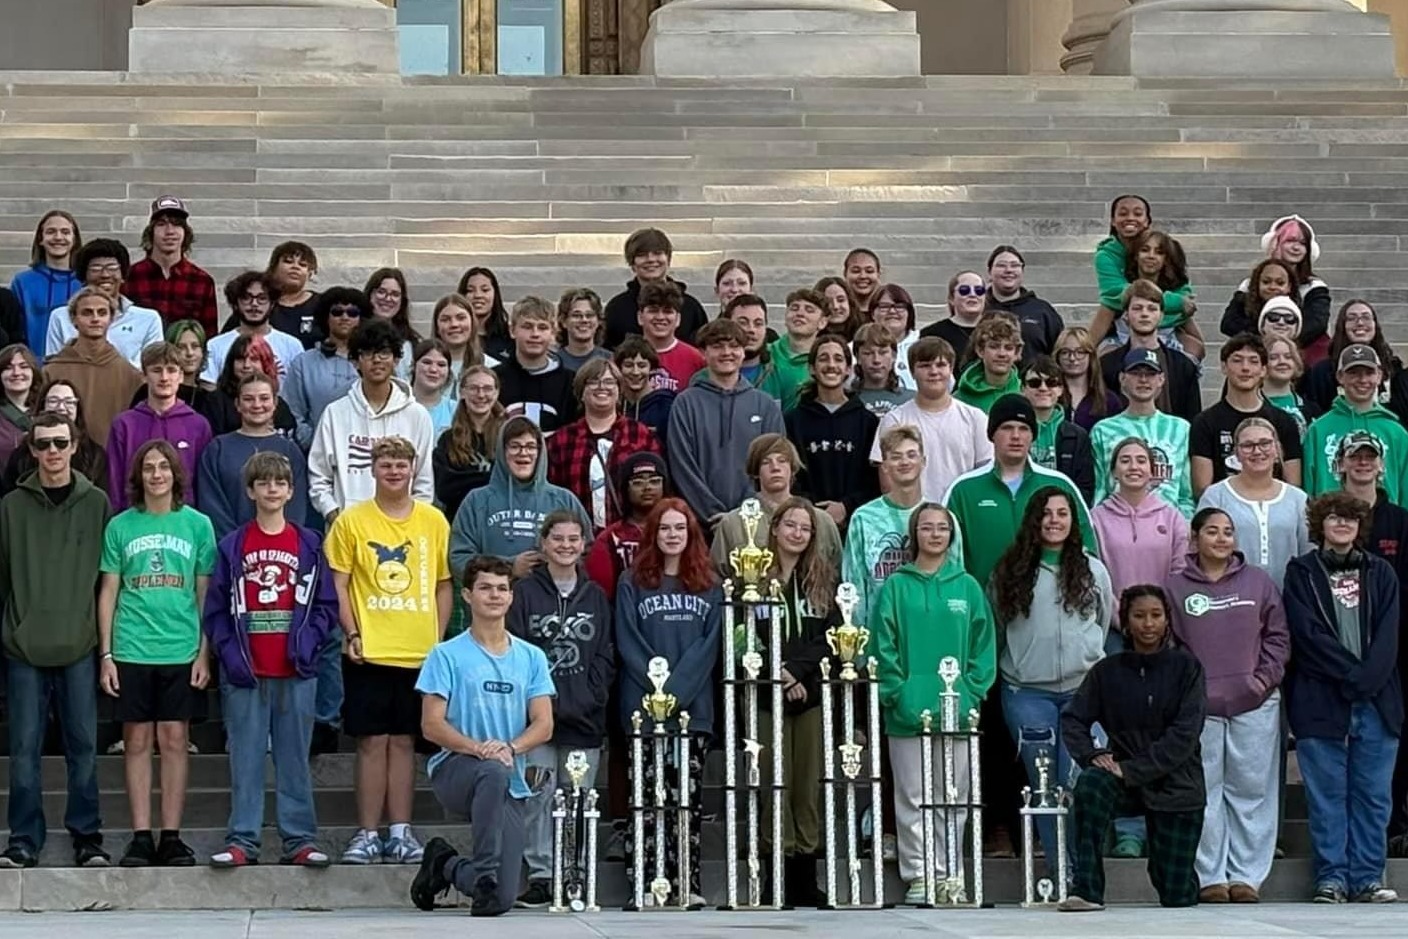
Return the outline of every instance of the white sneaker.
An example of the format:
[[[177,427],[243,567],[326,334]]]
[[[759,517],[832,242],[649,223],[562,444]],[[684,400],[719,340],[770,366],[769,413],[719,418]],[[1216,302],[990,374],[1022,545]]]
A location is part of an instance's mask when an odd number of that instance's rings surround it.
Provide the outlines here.
[[[376,832],[366,831],[359,831],[349,842],[341,857],[341,863],[355,865],[366,865],[378,863],[382,860],[384,848],[382,840]]]
[[[419,864],[423,857],[424,848],[409,829],[403,838],[389,838],[384,844],[382,851],[383,860],[388,863],[407,864]]]
[[[892,834],[882,834],[882,857],[884,861],[897,861],[897,843],[896,836]]]

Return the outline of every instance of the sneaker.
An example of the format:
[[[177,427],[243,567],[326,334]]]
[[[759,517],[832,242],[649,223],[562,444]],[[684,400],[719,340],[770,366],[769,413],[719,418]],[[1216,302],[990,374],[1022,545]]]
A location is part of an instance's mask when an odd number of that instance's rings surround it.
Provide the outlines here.
[[[1109,855],[1114,858],[1138,859],[1144,855],[1145,845],[1139,838],[1131,836],[1119,837]]]
[[[423,858],[424,848],[409,830],[403,838],[389,838],[384,844],[382,851],[382,858],[384,863],[413,864],[419,864]]]
[[[125,754],[125,743],[122,739],[118,739],[106,749],[106,755],[121,755]]]
[[[1061,912],[1089,912],[1102,911],[1104,908],[1103,904],[1088,900],[1076,895],[1070,895],[1064,900],[1060,901],[1057,905],[1057,910]]]
[[[157,848],[150,832],[135,833],[119,862],[119,866],[126,868],[145,867],[152,866],[157,863]]]
[[[1379,883],[1372,883],[1356,891],[1351,899],[1356,903],[1393,903],[1398,901],[1398,895],[1396,891]]]
[[[11,843],[0,855],[0,869],[25,869],[37,866],[38,860],[37,854],[28,849],[25,845],[18,843]]]
[[[258,857],[251,857],[244,849],[232,845],[212,855],[210,859],[210,867],[217,869],[228,869],[258,864]]]
[[[613,862],[624,862],[626,855],[626,847],[628,835],[628,829],[625,824],[617,822],[612,824],[612,831],[605,848],[605,860]]]
[[[492,917],[501,915],[508,911],[509,907],[501,903],[498,898],[498,886],[496,881],[490,877],[484,875],[476,884],[472,893],[470,916]]]
[[[192,741],[188,741],[187,748],[187,753],[191,755],[199,755],[200,751],[198,745]]]
[[[1317,886],[1311,898],[1313,903],[1328,904],[1338,904],[1347,902],[1347,895],[1345,889],[1338,884],[1328,883]]]
[[[111,857],[101,846],[101,841],[90,839],[75,842],[74,849],[75,865],[84,868],[107,868],[111,862]]]
[[[339,733],[337,728],[330,724],[318,722],[314,724],[310,740],[310,755],[314,756],[326,754],[337,753],[339,748]]]
[[[702,909],[707,905],[707,901],[703,895],[695,893],[691,893],[689,897],[689,909],[694,910]]]
[[[882,834],[882,860],[892,862],[897,860],[897,843],[896,836],[891,834]]]
[[[193,850],[177,835],[161,837],[156,852],[156,862],[159,866],[172,867],[191,867],[195,865],[195,856]]]
[[[325,852],[313,844],[306,844],[281,861],[284,865],[316,868],[320,869],[328,867],[331,863],[331,857]]]
[[[525,890],[520,894],[515,903],[515,908],[530,909],[542,909],[548,907],[551,902],[551,891],[549,882],[540,880],[530,880]]]
[[[903,901],[903,905],[921,907],[927,905],[927,896],[925,882],[921,877],[912,881],[908,884]]]
[[[449,890],[451,884],[444,874],[445,863],[459,854],[445,839],[437,837],[431,839],[424,847],[423,854],[419,869],[412,882],[410,889],[410,896],[414,905],[420,910],[428,912],[434,910],[435,900]]]
[[[371,831],[359,831],[349,842],[341,857],[341,862],[345,864],[358,865],[366,865],[378,863],[383,859],[383,843],[378,833]]]

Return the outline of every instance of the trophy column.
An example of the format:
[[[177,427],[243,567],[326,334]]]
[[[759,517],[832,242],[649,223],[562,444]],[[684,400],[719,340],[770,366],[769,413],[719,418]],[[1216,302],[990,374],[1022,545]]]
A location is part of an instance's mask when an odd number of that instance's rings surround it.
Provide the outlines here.
[[[1046,907],[1066,899],[1069,879],[1069,862],[1067,845],[1068,793],[1062,786],[1051,786],[1050,772],[1053,761],[1049,753],[1043,750],[1034,761],[1037,772],[1037,786],[1035,791],[1029,786],[1022,788],[1023,804],[1019,811],[1021,817],[1023,848],[1024,892],[1023,907],[1032,908]],[[1035,840],[1034,836],[1037,819],[1043,816],[1054,816],[1056,834],[1057,882],[1054,886],[1050,878],[1036,878]],[[1051,846],[1045,845],[1046,853],[1050,856]]]
[[[689,833],[693,808],[690,802],[688,712],[679,711],[675,730],[667,726],[677,707],[677,698],[663,690],[670,677],[669,662],[661,656],[648,662],[647,676],[654,689],[642,698],[642,710],[633,711],[631,738],[633,872],[631,900],[626,910],[689,910],[693,864]],[[668,875],[666,857],[668,821],[674,820],[679,866],[673,881]],[[647,818],[652,825],[653,877],[646,883]],[[679,778],[678,796],[672,799],[666,780],[667,767],[673,761]],[[653,777],[648,799],[644,779],[647,748]],[[652,723],[648,731],[643,727],[646,715]],[[677,902],[666,905],[673,891]]]
[[[961,675],[958,659],[950,656],[941,661],[938,673],[945,687],[940,696],[939,729],[934,731],[932,711],[921,713],[921,800],[926,906],[984,906],[982,780],[978,754],[979,718],[977,708],[970,710],[966,727],[961,723],[960,694],[954,687]],[[973,842],[971,881],[967,875],[963,859],[964,815],[970,822]],[[943,830],[945,875],[941,880],[936,872],[939,859],[935,835]],[[936,738],[939,746],[939,779],[936,787],[934,753]],[[960,753],[966,760],[966,767],[959,767]]]
[[[595,789],[584,790],[582,784],[589,769],[586,753],[580,750],[570,751],[565,765],[570,785],[559,788],[555,794],[552,813],[553,828],[552,897],[549,912],[598,912],[597,895],[597,827],[599,822],[598,793]]]

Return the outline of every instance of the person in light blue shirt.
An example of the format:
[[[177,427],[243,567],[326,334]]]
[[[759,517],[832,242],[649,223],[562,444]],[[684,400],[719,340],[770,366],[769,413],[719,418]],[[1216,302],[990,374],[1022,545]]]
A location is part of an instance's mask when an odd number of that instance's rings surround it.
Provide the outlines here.
[[[442,748],[428,763],[431,787],[445,810],[468,817],[475,834],[470,855],[462,856],[445,839],[435,838],[425,845],[422,863],[410,889],[412,902],[421,910],[432,911],[437,897],[453,886],[471,899],[471,916],[497,916],[512,908],[519,892],[525,836],[525,806],[533,791],[525,775],[525,753],[552,740],[554,686],[546,656],[540,648],[507,633],[504,620],[512,601],[511,566],[502,559],[482,555],[469,561],[464,570],[462,594],[472,617],[467,632],[434,647],[424,662],[416,687],[422,695],[422,730],[426,739]]]

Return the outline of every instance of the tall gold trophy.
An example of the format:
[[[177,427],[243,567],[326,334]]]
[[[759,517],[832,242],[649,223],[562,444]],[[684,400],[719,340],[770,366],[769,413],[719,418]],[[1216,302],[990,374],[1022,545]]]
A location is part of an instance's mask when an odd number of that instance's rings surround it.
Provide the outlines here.
[[[692,810],[689,787],[689,714],[683,710],[678,713],[678,729],[672,732],[667,724],[677,709],[677,697],[663,690],[670,677],[669,663],[664,657],[654,657],[647,664],[647,677],[654,689],[642,698],[642,709],[632,713],[631,752],[632,799],[634,860],[631,909],[690,910],[690,886],[693,863],[690,847],[689,830]],[[666,871],[667,822],[673,817],[678,851],[678,883],[672,883]],[[652,819],[654,833],[654,876],[648,886],[649,902],[645,877],[646,815]],[[651,739],[653,781],[650,805],[646,803],[644,790],[645,742],[647,736]],[[678,798],[672,803],[665,780],[668,757],[672,751],[679,779]],[[646,715],[653,725],[648,733],[642,727]],[[677,902],[666,906],[673,891]]]

